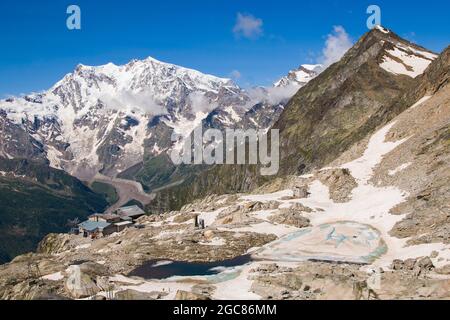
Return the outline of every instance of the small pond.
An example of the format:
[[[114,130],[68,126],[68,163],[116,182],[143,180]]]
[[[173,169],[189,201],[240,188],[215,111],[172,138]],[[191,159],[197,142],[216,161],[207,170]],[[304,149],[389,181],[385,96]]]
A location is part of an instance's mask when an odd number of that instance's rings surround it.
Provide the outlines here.
[[[242,266],[252,261],[251,255],[244,255],[233,259],[221,261],[204,263],[175,261],[159,260],[151,260],[138,267],[131,272],[130,272],[128,276],[134,276],[143,278],[148,280],[151,279],[157,280],[166,279],[172,277],[206,276],[212,276],[220,274],[226,269]]]

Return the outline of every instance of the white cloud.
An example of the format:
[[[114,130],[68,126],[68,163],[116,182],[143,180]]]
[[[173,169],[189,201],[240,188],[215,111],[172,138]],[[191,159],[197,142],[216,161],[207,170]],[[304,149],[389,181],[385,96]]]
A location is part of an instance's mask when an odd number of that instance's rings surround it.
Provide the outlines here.
[[[105,103],[107,108],[118,111],[131,110],[145,113],[151,115],[162,115],[168,113],[163,106],[159,104],[153,99],[153,95],[151,93],[143,92],[135,93],[123,91],[113,95],[104,95],[99,99]]]
[[[0,99],[5,99],[3,100],[10,99],[14,98],[16,97],[12,94],[4,93],[5,94],[0,94]]]
[[[252,88],[247,90],[248,94],[251,99],[249,103],[247,104],[247,108],[250,108],[257,104],[262,102],[266,102],[272,105],[277,105],[290,99],[297,93],[301,86],[297,84],[292,84],[282,87],[269,87],[265,88],[261,87]]]
[[[192,92],[189,96],[189,100],[191,104],[191,108],[193,113],[195,114],[200,113],[205,113],[207,114],[211,112],[216,108],[217,108],[217,103],[213,102],[204,95],[206,94],[199,92]]]
[[[318,61],[326,67],[340,60],[343,56],[353,45],[353,43],[350,37],[342,26],[333,26],[333,32],[328,35],[327,38],[324,49],[323,49],[321,58]]]
[[[241,75],[240,71],[236,70],[234,70],[230,73],[230,77],[234,80],[237,80],[241,78],[242,77],[242,73]]]
[[[234,34],[238,37],[244,37],[250,39],[255,39],[259,37],[263,34],[263,23],[262,19],[256,18],[254,16],[247,14],[238,13],[236,23],[233,29]]]

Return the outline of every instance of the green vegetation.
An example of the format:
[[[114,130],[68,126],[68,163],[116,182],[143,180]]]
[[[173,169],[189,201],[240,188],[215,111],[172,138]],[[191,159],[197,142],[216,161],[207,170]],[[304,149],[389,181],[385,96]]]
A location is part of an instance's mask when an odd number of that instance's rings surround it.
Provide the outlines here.
[[[0,171],[7,172],[7,176],[0,176],[0,263],[4,263],[21,254],[35,250],[39,241],[49,233],[67,232],[70,228],[69,221],[77,219],[82,220],[91,214],[97,212],[102,212],[108,205],[103,196],[95,193],[78,180],[61,171],[50,168],[44,164],[33,163],[26,160],[12,160],[0,159]]]
[[[96,182],[92,183],[91,188],[94,192],[105,196],[107,202],[111,205],[115,204],[119,199],[119,197],[115,188],[111,185],[105,183],[99,182]]]
[[[169,189],[167,188],[182,184],[184,181],[209,168],[208,166],[198,165],[186,165],[174,166],[167,154],[162,154],[156,157],[151,158],[138,166],[136,166],[120,174],[119,178],[134,180],[140,182],[147,193],[151,192]]]

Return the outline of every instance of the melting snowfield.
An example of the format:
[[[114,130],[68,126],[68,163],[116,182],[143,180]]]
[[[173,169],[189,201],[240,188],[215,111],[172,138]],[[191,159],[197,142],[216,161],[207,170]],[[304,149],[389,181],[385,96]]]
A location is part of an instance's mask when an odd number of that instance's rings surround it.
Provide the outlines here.
[[[406,75],[410,77],[415,78],[423,73],[433,60],[437,58],[437,56],[428,52],[422,51],[417,50],[411,47],[407,47],[399,44],[396,45],[398,46],[391,50],[386,50],[386,55],[383,59],[383,61],[380,65],[380,67],[389,72],[398,75]]]
[[[339,222],[341,223],[326,224],[315,227],[302,229],[264,247],[263,250],[255,254],[254,257],[261,260],[300,262],[307,260],[312,260],[353,263],[358,264],[366,264],[371,262],[387,251],[386,247],[380,236],[379,232],[369,226],[351,222]]]

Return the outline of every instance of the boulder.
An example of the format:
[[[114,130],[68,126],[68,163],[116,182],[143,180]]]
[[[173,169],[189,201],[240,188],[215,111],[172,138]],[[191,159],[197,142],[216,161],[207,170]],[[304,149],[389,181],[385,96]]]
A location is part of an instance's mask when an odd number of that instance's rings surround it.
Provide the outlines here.
[[[204,238],[208,240],[212,240],[215,236],[214,231],[210,230],[208,230],[203,233]]]
[[[175,297],[175,300],[194,301],[203,300],[211,300],[210,297],[204,295],[191,292],[184,291],[182,290],[178,290]]]
[[[399,259],[395,259],[395,261],[394,259],[391,265],[391,269],[396,271],[401,270],[403,270],[404,264],[404,262],[403,261]]]
[[[291,209],[282,209],[279,213],[274,215],[269,218],[269,220],[275,223],[283,224],[293,226],[299,228],[305,228],[310,226],[310,220],[303,216],[302,216],[301,212]]]
[[[417,260],[415,259],[408,259],[404,261],[404,268],[402,269],[407,270],[414,270],[414,269],[416,265]]]
[[[108,268],[106,266],[99,264],[95,262],[85,262],[79,266],[81,271],[82,272],[88,275],[93,277],[100,276],[105,276],[109,274],[108,272]]]
[[[436,273],[444,275],[450,275],[450,265],[448,265],[435,269]]]
[[[340,168],[338,169],[332,169],[324,170],[320,171],[317,175],[319,180],[324,184],[329,187],[330,197],[334,201],[339,203],[343,203],[348,202],[351,198],[352,192],[358,185],[356,181],[349,170]]]
[[[73,236],[66,234],[48,234],[38,245],[37,252],[43,254],[57,254],[71,249],[70,243]]]
[[[427,271],[425,272],[432,271],[434,268],[435,270],[435,267],[430,257],[423,257],[425,258],[418,259],[416,263],[415,268],[420,270],[420,272]]]
[[[149,300],[157,300],[161,298],[162,297],[162,293],[154,291],[155,292],[142,292],[134,290],[129,289],[115,293],[115,299],[118,300],[142,300],[140,301]]]
[[[81,271],[80,266],[74,265],[67,268],[68,277],[65,283],[65,290],[72,298],[77,299],[85,298],[93,296],[97,294],[100,290],[91,276]]]
[[[293,197],[299,199],[301,199],[309,197],[310,193],[307,191],[309,190],[308,186],[301,186],[299,187],[294,187],[293,190]]]
[[[300,203],[296,203],[292,205],[290,209],[294,210],[308,213],[312,213],[313,211],[314,210],[308,207],[307,207]]]
[[[263,274],[270,274],[275,272],[279,269],[278,268],[277,264],[273,263],[274,264],[263,264],[261,265],[253,271]]]
[[[273,210],[278,208],[280,204],[278,201],[271,201],[265,202],[255,201],[253,202],[249,202],[244,204],[242,211],[246,213],[255,212],[265,210]]]
[[[435,268],[433,263],[431,259],[428,257],[422,257],[424,258],[412,259],[408,259],[404,261],[398,259],[394,260],[391,266],[392,269],[397,271],[401,270],[408,271],[415,271],[413,272],[417,275],[423,274],[421,273],[426,272],[433,270]]]

